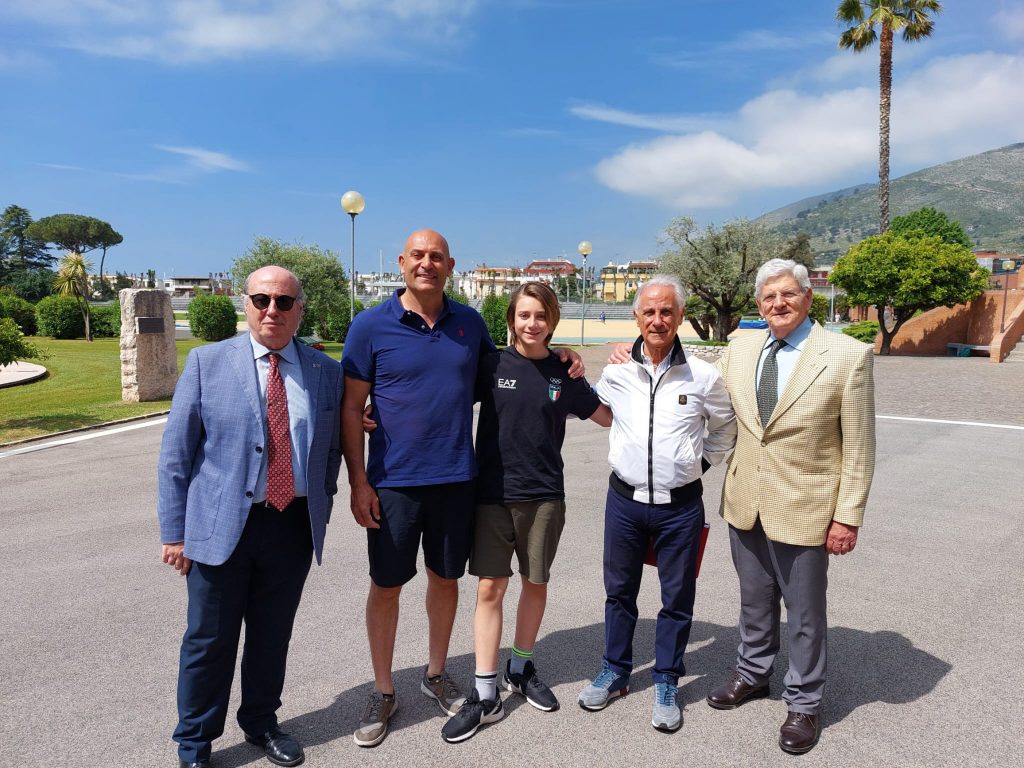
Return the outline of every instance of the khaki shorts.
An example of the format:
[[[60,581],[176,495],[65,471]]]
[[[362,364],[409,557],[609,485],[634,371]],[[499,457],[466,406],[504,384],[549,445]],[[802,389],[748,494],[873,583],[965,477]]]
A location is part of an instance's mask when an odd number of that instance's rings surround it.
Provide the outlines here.
[[[551,566],[554,560],[565,519],[565,504],[563,500],[510,502],[503,504],[485,504],[477,506],[473,549],[470,558],[469,572],[479,577],[494,578],[511,577],[511,562],[513,551],[518,557],[520,574],[532,583],[545,584],[549,581]]]

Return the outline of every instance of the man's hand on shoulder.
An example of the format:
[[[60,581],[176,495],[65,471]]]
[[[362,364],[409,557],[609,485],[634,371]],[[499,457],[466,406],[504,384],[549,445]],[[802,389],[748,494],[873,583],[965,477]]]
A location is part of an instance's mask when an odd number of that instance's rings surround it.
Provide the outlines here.
[[[183,555],[184,545],[183,541],[178,543],[162,544],[162,561],[167,564],[173,566],[183,576],[187,575],[191,567],[192,561]]]
[[[570,378],[577,379],[583,377],[585,373],[585,367],[579,353],[572,349],[565,347],[559,347],[552,350],[558,357],[562,363],[571,363],[568,372]]]
[[[608,360],[608,364],[621,364],[629,362],[632,349],[632,344],[623,342],[614,345]]]
[[[856,545],[858,536],[858,528],[833,520],[830,525],[828,530],[826,544],[826,550],[829,554],[838,555],[843,555],[852,552]]]

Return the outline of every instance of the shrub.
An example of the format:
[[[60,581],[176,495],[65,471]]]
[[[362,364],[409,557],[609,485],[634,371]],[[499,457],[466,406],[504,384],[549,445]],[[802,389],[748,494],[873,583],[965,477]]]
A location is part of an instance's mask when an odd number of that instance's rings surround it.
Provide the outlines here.
[[[863,321],[853,324],[843,329],[843,333],[863,342],[873,344],[880,329],[878,321]]]
[[[77,300],[71,296],[49,295],[40,300],[36,307],[37,332],[41,335],[59,339],[70,339],[83,337],[85,333],[84,322]]]
[[[510,301],[510,296],[490,294],[484,299],[481,309],[481,314],[487,327],[492,340],[495,345],[505,346],[508,342],[508,335],[507,312]]]
[[[205,341],[214,342],[229,338],[236,334],[237,316],[234,306],[229,297],[221,295],[199,294],[188,304],[187,315],[193,335]]]
[[[347,295],[344,301],[329,313],[327,320],[321,334],[321,338],[344,343],[350,326],[349,298]],[[365,308],[357,298],[355,306],[355,314],[357,315]]]
[[[5,366],[19,360],[37,359],[47,357],[44,353],[33,345],[24,341],[24,337],[13,319],[4,316],[0,321],[0,366]]]
[[[91,329],[94,337],[119,337],[121,328],[121,308],[119,302],[115,301],[110,305],[93,307],[91,315]]]
[[[809,312],[810,317],[820,325],[823,326],[832,318],[828,318],[829,301],[827,297],[819,294],[813,294],[812,302],[812,306]]]
[[[34,306],[29,302],[9,292],[0,292],[0,318],[11,318],[20,328],[22,333],[29,336],[36,335],[37,329]]]

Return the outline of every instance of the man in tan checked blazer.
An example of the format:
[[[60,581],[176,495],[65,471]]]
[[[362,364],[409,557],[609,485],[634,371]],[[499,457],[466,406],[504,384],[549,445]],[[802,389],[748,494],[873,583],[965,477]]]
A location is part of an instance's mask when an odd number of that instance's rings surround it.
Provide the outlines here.
[[[820,709],[826,669],[826,598],[828,555],[844,555],[854,550],[872,478],[875,452],[872,348],[845,336],[828,332],[808,318],[813,296],[806,268],[791,261],[773,258],[759,270],[754,287],[759,309],[769,326],[769,334],[751,334],[732,340],[719,364],[737,416],[738,436],[735,451],[728,463],[720,513],[729,524],[731,551],[741,590],[740,637],[736,666],[729,679],[706,698],[711,707],[731,710],[751,699],[768,696],[768,683],[780,642],[780,598],[786,602],[790,663],[784,682],[788,716],[780,731],[779,747],[797,755],[813,748],[820,734]]]

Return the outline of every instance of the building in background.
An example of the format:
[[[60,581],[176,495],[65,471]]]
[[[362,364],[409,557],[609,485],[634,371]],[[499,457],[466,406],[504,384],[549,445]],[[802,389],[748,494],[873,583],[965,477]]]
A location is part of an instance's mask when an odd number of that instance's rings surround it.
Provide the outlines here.
[[[657,262],[653,260],[631,260],[626,263],[617,265],[611,262],[605,267],[601,267],[596,290],[596,294],[599,299],[606,302],[623,302],[629,300],[639,286],[657,272]]]

